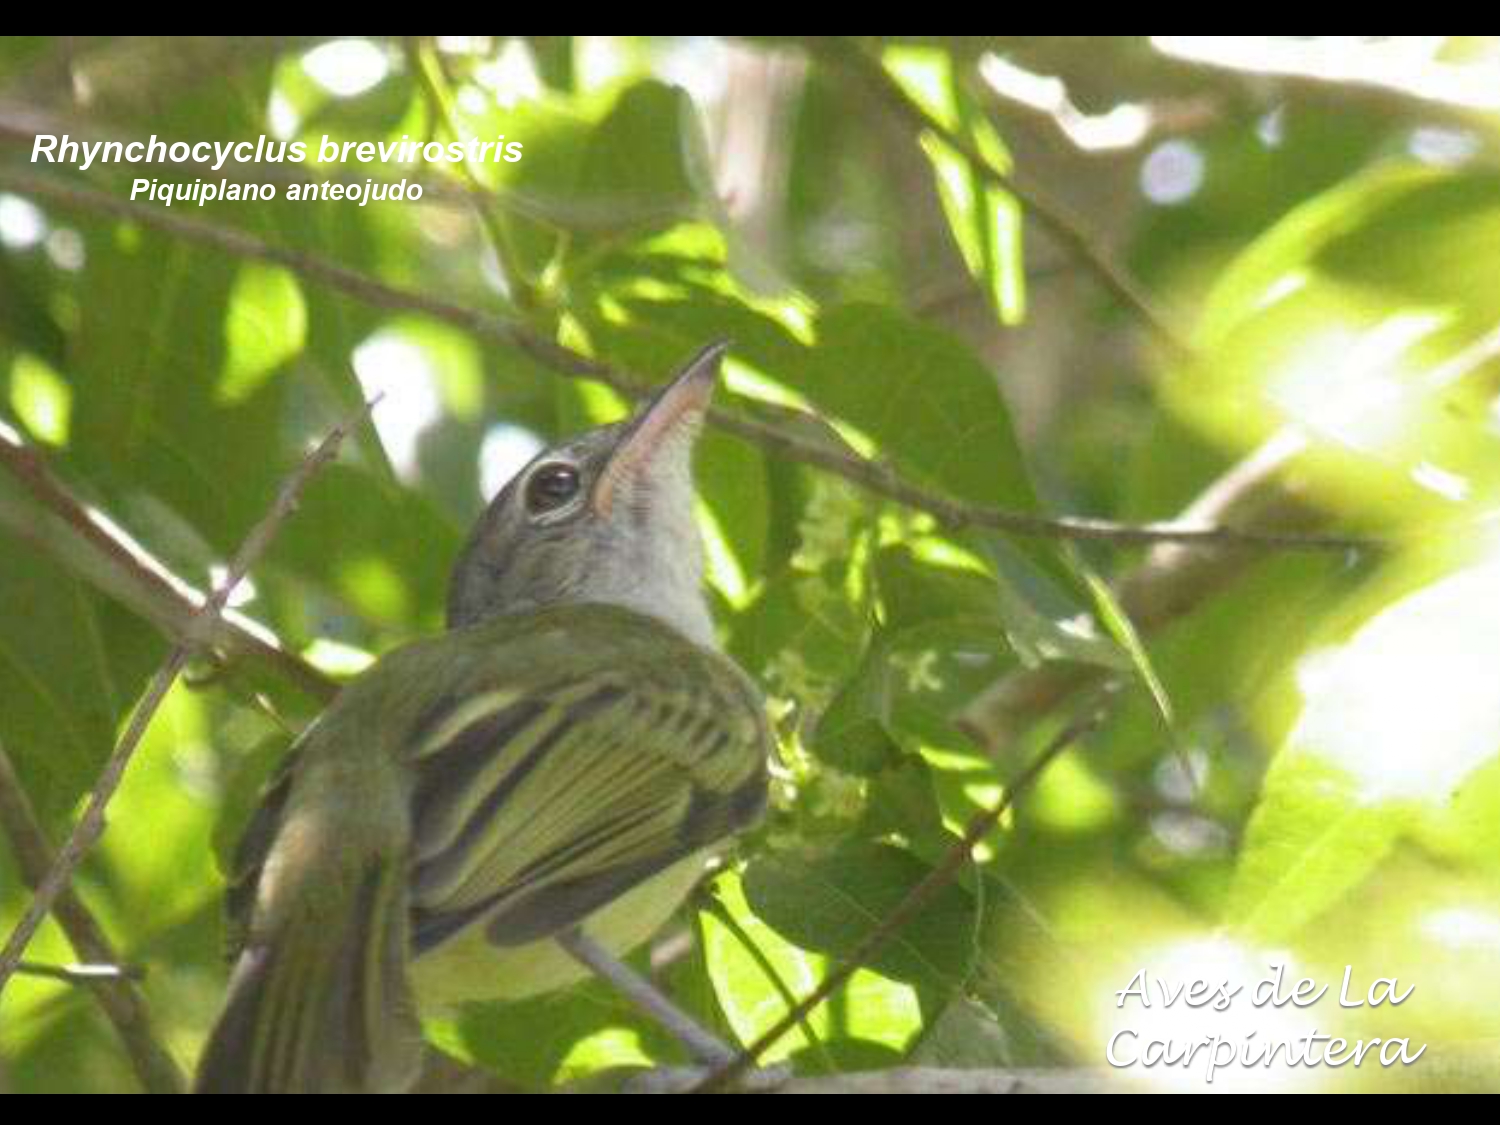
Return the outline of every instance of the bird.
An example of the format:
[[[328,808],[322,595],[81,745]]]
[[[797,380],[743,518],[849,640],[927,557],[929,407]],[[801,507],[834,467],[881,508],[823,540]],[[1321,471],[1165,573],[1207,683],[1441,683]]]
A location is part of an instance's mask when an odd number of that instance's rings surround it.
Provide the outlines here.
[[[693,453],[728,345],[706,347],[626,421],[587,431],[537,454],[487,505],[453,567],[446,632],[394,649],[348,683],[296,741],[244,831],[227,876],[226,907],[232,967],[226,1001],[201,1055],[194,1089],[203,1092],[398,1092],[419,1081],[423,1055],[420,1017],[469,1000],[522,998],[562,987],[617,963],[627,987],[631,972],[617,961],[663,927],[729,840],[761,819],[766,804],[771,736],[759,687],[716,644],[694,514]]]

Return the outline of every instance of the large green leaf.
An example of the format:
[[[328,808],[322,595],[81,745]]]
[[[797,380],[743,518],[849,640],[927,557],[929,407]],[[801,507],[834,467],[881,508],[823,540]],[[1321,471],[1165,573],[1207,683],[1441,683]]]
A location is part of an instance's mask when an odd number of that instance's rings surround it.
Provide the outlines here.
[[[515,1003],[468,1005],[452,1018],[429,1022],[428,1032],[439,1046],[463,1060],[478,1063],[525,1089],[542,1089],[555,1084],[583,1079],[600,1070],[684,1062],[680,1046],[605,982],[591,981],[562,991]]]
[[[895,848],[873,846],[847,848],[820,861],[794,862],[772,856],[759,857],[743,875],[722,875],[713,888],[734,926],[707,912],[702,918],[706,958],[722,1010],[741,1041],[750,1042],[774,1025],[787,1011],[787,991],[800,998],[812,990],[833,963],[878,922],[922,874],[922,865]],[[765,1056],[772,1061],[798,1052],[804,1066],[820,1068],[831,1058],[841,1065],[874,1065],[896,1061],[962,986],[968,972],[974,941],[972,905],[962,893],[951,889],[892,941],[870,967],[859,970],[837,996],[814,1011],[805,1027],[791,1032]]]
[[[1285,751],[1268,776],[1263,797],[1250,824],[1225,912],[1226,919],[1239,931],[1260,941],[1284,941],[1315,920],[1376,869],[1400,837],[1404,820],[1391,805],[1364,803],[1349,776],[1306,754]]]
[[[33,802],[48,821],[55,822],[93,782],[95,772],[114,746],[118,726],[164,649],[131,614],[110,603],[31,546],[7,534],[0,534],[0,618],[6,623],[0,637],[0,739],[15,762]]]
[[[817,347],[808,354],[804,370],[794,374],[794,385],[818,406],[877,442],[903,473],[942,487],[964,501],[1031,511],[1036,503],[1009,417],[992,373],[955,338],[876,305],[850,305],[826,311],[815,323]]]
[[[1425,820],[1429,832],[1443,823],[1443,809],[1500,757],[1500,707],[1485,682],[1500,645],[1500,567],[1490,560],[1439,578],[1381,609],[1342,646],[1305,655],[1299,672],[1307,703],[1267,777],[1260,805],[1252,819],[1229,902],[1229,916],[1254,933],[1284,938],[1317,917],[1373,870],[1396,842]]]

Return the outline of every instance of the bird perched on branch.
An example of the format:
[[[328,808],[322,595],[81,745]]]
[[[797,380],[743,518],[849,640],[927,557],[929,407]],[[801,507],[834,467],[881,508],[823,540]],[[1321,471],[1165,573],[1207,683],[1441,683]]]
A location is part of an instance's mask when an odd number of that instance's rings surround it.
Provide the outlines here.
[[[392,1091],[410,1088],[421,1070],[420,1009],[468,1000],[526,997],[602,971],[665,1022],[686,1018],[616,959],[652,935],[682,902],[716,845],[757,819],[765,803],[768,736],[761,696],[741,670],[717,650],[702,586],[702,556],[692,515],[692,452],[725,348],[719,344],[702,352],[628,422],[599,428],[540,454],[490,503],[455,567],[449,601],[450,632],[391,652],[350,684],[300,739],[242,838],[228,896],[235,961],[227,1003],[201,1059],[197,1085],[203,1091]],[[721,1061],[724,1050],[688,1021],[682,1033],[705,1061]]]

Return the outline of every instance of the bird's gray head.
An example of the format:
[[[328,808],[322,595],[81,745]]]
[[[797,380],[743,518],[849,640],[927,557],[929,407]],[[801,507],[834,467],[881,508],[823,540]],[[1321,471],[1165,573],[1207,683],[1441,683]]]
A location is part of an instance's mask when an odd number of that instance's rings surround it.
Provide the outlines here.
[[[700,353],[629,421],[592,430],[539,454],[496,495],[476,526],[454,569],[448,608],[449,626],[460,627],[499,615],[564,603],[603,603],[623,606],[660,618],[700,644],[713,644],[712,622],[702,587],[702,549],[693,516],[692,452],[727,345],[717,343]]]

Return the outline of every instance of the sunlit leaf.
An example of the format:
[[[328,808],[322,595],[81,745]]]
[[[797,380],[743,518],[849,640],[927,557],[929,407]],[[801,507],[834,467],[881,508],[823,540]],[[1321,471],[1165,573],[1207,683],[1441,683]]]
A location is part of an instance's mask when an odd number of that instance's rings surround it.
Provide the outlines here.
[[[1134,625],[1107,584],[1093,571],[1084,569],[1084,579],[1094,599],[1098,616],[1116,642],[1128,656],[1140,680],[1147,689],[1166,728],[1171,731],[1176,727],[1175,711],[1169,696]]]
[[[0,737],[43,815],[54,821],[93,781],[93,772],[114,746],[118,724],[165,648],[142,629],[140,621],[106,600],[30,546],[4,534],[0,551],[0,616],[6,623],[0,634]]]
[[[947,141],[930,132],[922,136],[922,146],[933,166],[936,186],[951,228],[968,269],[983,285],[1001,321],[1014,326],[1025,317],[1024,269],[1021,249],[1022,211],[1014,196],[985,177]],[[968,140],[1001,174],[1011,171],[1011,161],[998,135],[962,88],[953,58],[941,50],[906,47],[887,49],[883,63],[909,95],[933,117]]]
[[[291,273],[278,267],[250,264],[242,268],[234,284],[225,323],[225,364],[218,391],[226,401],[235,402],[250,397],[279,366],[299,354],[305,343],[307,330],[307,313],[299,284]]]
[[[1340,647],[1303,656],[1298,678],[1306,699],[1302,714],[1268,775],[1260,805],[1252,819],[1231,898],[1229,917],[1257,934],[1287,936],[1314,919],[1371,872],[1399,838],[1419,822],[1425,808],[1442,807],[1500,753],[1500,706],[1482,681],[1498,656],[1500,570],[1490,561],[1456,572],[1404,597],[1376,615]]]
[[[878,922],[878,910],[902,890],[901,882],[891,879],[893,862],[877,851],[869,853],[866,865],[842,864],[838,893],[831,897],[828,868],[808,868],[797,874],[777,863],[747,873],[743,884],[735,875],[725,875],[715,882],[715,892],[738,925],[795,996],[809,993],[831,964],[829,953],[847,946],[863,928]],[[820,1006],[810,1017],[811,1028],[826,1048],[838,1058],[893,1059],[912,1042],[923,1026],[922,990],[931,985],[933,1002],[940,1003],[964,971],[954,960],[955,947],[961,961],[966,936],[940,933],[942,924],[965,926],[963,906],[942,909],[924,938],[909,934],[871,968],[858,971],[835,1002]],[[721,1007],[740,1040],[748,1043],[775,1024],[786,1012],[784,997],[737,935],[711,914],[702,916],[706,955]],[[793,1030],[766,1057],[782,1058],[810,1046],[802,1030]]]

